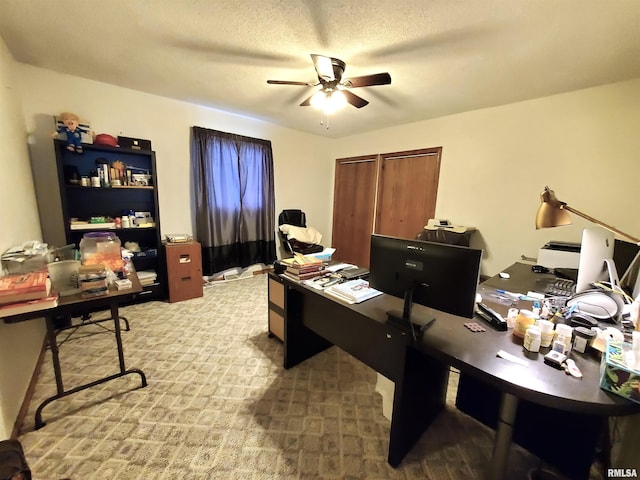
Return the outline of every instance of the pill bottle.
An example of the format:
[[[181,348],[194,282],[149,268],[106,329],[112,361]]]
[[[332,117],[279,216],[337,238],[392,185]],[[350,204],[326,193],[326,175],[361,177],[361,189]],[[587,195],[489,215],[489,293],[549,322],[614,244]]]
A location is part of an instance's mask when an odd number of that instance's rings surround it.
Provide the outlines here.
[[[533,326],[529,326],[526,331],[523,345],[525,349],[531,352],[539,352],[541,344],[541,332],[539,327]]]
[[[541,309],[540,302],[538,301],[534,301],[533,306],[532,312],[535,318],[537,319],[540,317]]]
[[[529,310],[521,309],[518,314],[514,328],[513,335],[520,338],[524,338],[527,328],[535,323],[535,320],[533,312]]]
[[[553,340],[554,334],[554,325],[552,321],[546,320],[538,320],[536,325],[540,328],[541,334],[541,347],[545,348],[551,346]]]
[[[506,320],[507,322],[507,327],[512,330],[515,326],[516,321],[519,311],[517,308],[509,308]]]
[[[572,339],[573,329],[571,326],[564,324],[558,324],[556,326],[553,343],[553,350],[557,350],[556,342],[561,341],[564,346],[564,351],[560,352],[568,356],[572,348]]]
[[[575,333],[573,344],[573,349],[580,353],[585,353],[588,349],[596,336],[596,332],[588,328],[580,326],[574,329]]]

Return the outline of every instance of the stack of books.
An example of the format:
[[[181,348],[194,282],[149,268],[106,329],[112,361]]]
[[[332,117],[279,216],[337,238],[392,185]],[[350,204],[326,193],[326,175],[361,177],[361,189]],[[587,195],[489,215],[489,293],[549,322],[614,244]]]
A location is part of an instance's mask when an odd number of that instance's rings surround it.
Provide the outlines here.
[[[57,306],[58,298],[57,294],[51,294],[51,283],[46,269],[22,274],[13,274],[0,277],[0,317],[4,317],[24,313],[52,308]]]
[[[355,279],[338,284],[327,288],[324,292],[349,304],[354,304],[382,294],[383,292],[370,287],[368,281],[361,279]]]
[[[310,279],[324,274],[324,265],[323,261],[314,257],[306,256],[296,256],[290,259],[286,259],[282,261],[286,265],[286,269],[282,276],[284,276],[298,282]]]

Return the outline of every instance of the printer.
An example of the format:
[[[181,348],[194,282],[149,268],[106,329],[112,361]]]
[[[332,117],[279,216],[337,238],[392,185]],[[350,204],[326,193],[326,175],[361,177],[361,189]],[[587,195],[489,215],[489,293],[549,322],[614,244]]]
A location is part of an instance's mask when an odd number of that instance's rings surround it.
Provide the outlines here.
[[[580,250],[581,244],[579,243],[556,241],[550,241],[538,250],[537,264],[550,268],[566,268],[579,269]]]

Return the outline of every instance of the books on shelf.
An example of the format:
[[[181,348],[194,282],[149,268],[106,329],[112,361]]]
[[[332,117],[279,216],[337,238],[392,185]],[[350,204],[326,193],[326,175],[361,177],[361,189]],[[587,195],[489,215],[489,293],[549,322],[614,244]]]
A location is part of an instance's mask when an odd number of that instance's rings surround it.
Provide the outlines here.
[[[37,311],[43,310],[56,307],[58,303],[58,295],[54,294],[54,295],[47,296],[33,300],[23,302],[19,302],[0,306],[0,317],[4,317]]]
[[[46,270],[40,270],[21,274],[13,274],[0,277],[0,305],[4,305],[21,302],[25,302],[42,298],[49,295],[51,288],[51,283]]]
[[[368,281],[361,279],[355,279],[332,286],[325,289],[325,292],[339,299],[351,304],[359,303],[370,298],[377,296],[384,293],[371,287],[370,288]]]
[[[70,230],[93,230],[114,229],[115,227],[115,222],[92,223],[80,221],[71,221],[70,224]]]

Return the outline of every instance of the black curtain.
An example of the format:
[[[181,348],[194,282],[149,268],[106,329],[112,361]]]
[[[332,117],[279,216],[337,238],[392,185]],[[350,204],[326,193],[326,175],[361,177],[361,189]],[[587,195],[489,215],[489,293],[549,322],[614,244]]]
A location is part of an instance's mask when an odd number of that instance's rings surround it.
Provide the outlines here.
[[[207,276],[234,267],[245,267],[258,263],[271,264],[276,258],[274,181],[273,174],[273,157],[270,141],[264,140],[193,126],[191,157],[194,181],[196,224],[196,237],[202,246],[203,274]]]

